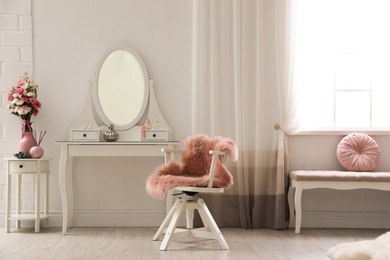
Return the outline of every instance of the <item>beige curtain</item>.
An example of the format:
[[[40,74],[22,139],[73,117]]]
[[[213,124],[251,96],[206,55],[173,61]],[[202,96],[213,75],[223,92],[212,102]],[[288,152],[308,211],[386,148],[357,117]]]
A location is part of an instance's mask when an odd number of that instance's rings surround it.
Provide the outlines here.
[[[204,133],[213,136],[220,135],[233,138],[240,149],[238,163],[228,162],[228,166],[234,175],[235,185],[220,196],[204,196],[210,209],[220,226],[239,226],[245,228],[268,228],[279,229],[287,227],[288,222],[286,197],[287,181],[287,154],[285,133],[274,129],[276,123],[280,124],[286,133],[296,130],[294,95],[291,83],[292,79],[291,32],[294,9],[292,0],[194,0],[193,24],[194,28],[193,42],[192,129],[193,134]]]

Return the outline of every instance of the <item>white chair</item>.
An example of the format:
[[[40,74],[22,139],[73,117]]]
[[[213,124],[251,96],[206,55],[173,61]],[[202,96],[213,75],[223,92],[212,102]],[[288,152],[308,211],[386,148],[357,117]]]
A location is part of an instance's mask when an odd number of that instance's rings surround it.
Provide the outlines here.
[[[227,250],[229,247],[225,239],[210,212],[203,199],[197,197],[197,194],[202,193],[224,193],[224,188],[213,187],[214,175],[219,157],[224,160],[226,153],[221,151],[210,150],[209,153],[212,158],[209,173],[209,180],[206,187],[179,186],[173,187],[167,192],[167,210],[169,210],[167,215],[153,238],[154,241],[158,240],[165,234],[159,250],[165,251],[172,239],[186,237],[194,237],[217,240],[223,249]],[[178,153],[183,153],[185,150],[163,149],[165,153],[165,163],[167,163],[174,158],[173,154]],[[199,228],[193,228],[194,210],[198,210],[200,216],[204,226]],[[184,209],[186,210],[186,228],[178,228],[177,226],[181,215]],[[183,196],[179,196],[172,207],[172,197],[175,192],[183,193]]]

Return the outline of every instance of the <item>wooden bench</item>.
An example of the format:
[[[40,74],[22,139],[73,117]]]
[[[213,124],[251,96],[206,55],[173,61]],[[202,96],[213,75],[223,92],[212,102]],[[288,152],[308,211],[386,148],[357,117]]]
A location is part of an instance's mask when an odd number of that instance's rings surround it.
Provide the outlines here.
[[[288,195],[289,208],[290,212],[290,221],[293,223],[295,219],[295,233],[300,233],[302,218],[302,207],[301,203],[302,191],[308,189],[324,188],[341,190],[368,189],[390,191],[390,172],[362,172],[340,171],[308,171],[298,170],[290,172],[289,176],[290,180],[290,187]]]

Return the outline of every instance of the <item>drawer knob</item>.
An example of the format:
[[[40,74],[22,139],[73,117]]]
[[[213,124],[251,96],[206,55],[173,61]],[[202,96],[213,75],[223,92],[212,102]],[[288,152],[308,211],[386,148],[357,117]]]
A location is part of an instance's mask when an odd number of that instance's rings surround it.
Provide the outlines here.
[[[19,165],[19,168],[23,168],[23,165]]]
[[[156,134],[153,134],[153,137],[156,137]]]
[[[86,137],[88,135],[84,133],[83,136],[84,137]]]

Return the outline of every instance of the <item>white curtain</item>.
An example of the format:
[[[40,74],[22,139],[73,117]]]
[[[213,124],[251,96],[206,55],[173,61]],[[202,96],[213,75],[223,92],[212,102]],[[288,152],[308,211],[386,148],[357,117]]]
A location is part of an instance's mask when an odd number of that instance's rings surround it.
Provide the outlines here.
[[[221,196],[210,197],[207,202],[219,225],[224,226],[240,226],[244,228],[285,228],[288,222],[286,196],[288,166],[285,133],[295,132],[298,126],[295,114],[294,93],[292,86],[292,39],[291,34],[293,26],[294,1],[290,0],[194,0],[193,25],[193,39],[192,134],[204,133],[213,136],[220,135],[233,138],[239,148],[239,159],[237,163],[229,162],[228,166],[234,175],[235,185]],[[284,131],[275,131],[274,126],[278,122]]]

